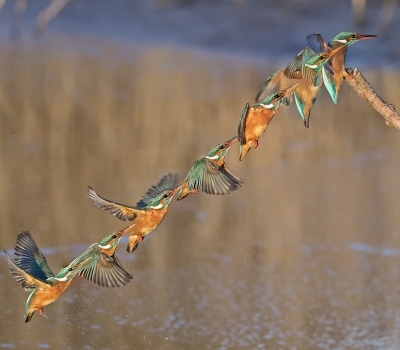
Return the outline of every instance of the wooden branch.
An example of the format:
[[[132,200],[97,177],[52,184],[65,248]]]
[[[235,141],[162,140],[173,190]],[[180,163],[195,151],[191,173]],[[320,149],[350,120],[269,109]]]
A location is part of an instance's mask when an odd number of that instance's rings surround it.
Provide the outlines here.
[[[379,97],[376,93],[372,87],[365,79],[361,73],[357,68],[354,71],[350,68],[346,68],[345,80],[358,94],[371,104],[373,108],[379,112],[385,119],[385,123],[390,126],[392,126],[399,130],[400,130],[400,115],[396,112],[394,104],[388,104]]]

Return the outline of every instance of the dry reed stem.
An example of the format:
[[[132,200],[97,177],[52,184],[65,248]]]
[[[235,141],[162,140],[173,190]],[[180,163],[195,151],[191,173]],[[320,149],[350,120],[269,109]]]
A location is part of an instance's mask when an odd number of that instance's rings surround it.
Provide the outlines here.
[[[372,87],[357,68],[354,71],[350,68],[346,68],[345,80],[358,94],[371,104],[373,108],[379,112],[385,119],[385,123],[390,126],[392,126],[399,130],[400,130],[400,115],[396,112],[394,104],[388,104],[379,97]]]

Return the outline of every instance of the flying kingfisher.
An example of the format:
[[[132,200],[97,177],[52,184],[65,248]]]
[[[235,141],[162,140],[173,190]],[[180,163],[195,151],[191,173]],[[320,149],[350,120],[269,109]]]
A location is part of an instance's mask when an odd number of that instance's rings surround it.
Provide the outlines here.
[[[105,210],[109,210],[117,218],[124,221],[129,220],[136,224],[129,229],[129,241],[126,251],[131,252],[136,250],[140,242],[142,242],[145,236],[160,225],[167,213],[170,201],[178,190],[177,185],[178,181],[177,174],[168,174],[163,176],[157,185],[151,187],[138,203],[134,206],[130,206],[118,203],[100,196],[89,186],[87,195],[97,206]]]
[[[279,91],[279,84],[270,84],[270,90],[271,94],[263,101],[255,104],[250,107],[248,102],[243,108],[238,127],[238,139],[240,143],[240,162],[245,156],[254,144],[256,149],[258,146],[258,141],[266,129],[272,119],[279,109],[280,104],[287,104],[290,100],[290,96],[299,83],[297,83],[284,90]],[[268,79],[272,79],[274,75]]]
[[[324,83],[334,103],[337,104],[338,95],[344,76],[344,66],[348,47],[360,40],[365,40],[378,37],[375,35],[364,35],[349,31],[339,32],[327,45],[320,34],[311,34],[307,36],[307,41],[310,47],[315,51],[327,52],[340,46],[345,46],[341,51],[334,55],[327,61],[326,68],[323,72],[323,77]]]
[[[200,190],[208,194],[219,195],[227,194],[240,188],[243,181],[234,175],[227,166],[224,160],[226,154],[232,144],[237,141],[237,136],[236,136],[228,141],[220,143],[214,146],[209,153],[198,158],[193,164],[187,176],[182,184],[178,188],[178,200],[181,200],[186,197],[189,193],[193,193],[197,194]]]
[[[101,286],[108,287],[119,287],[127,284],[133,277],[124,269],[115,253],[116,248],[122,236],[131,231],[136,224],[136,223],[120,231],[113,232],[105,237],[101,242],[92,244],[79,256],[70,264],[78,265],[90,258],[90,259],[84,266],[79,269],[77,274]]]
[[[31,291],[26,303],[26,323],[30,321],[35,311],[39,311],[40,315],[44,316],[44,307],[57,300],[66,290],[70,285],[74,276],[92,259],[89,256],[85,259],[81,260],[78,264],[71,263],[55,276],[48,266],[46,259],[35,243],[29,231],[23,231],[18,235],[15,247],[15,254],[18,258],[14,261],[10,258],[7,251],[5,251],[10,269],[11,274],[27,291]]]

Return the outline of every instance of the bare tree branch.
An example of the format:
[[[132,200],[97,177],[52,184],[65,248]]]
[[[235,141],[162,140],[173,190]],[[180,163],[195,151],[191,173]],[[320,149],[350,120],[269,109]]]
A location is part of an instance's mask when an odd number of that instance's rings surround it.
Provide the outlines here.
[[[354,71],[350,68],[346,68],[345,80],[358,94],[371,104],[373,108],[379,112],[385,119],[385,123],[390,126],[392,126],[399,130],[400,130],[400,115],[396,112],[394,104],[388,104],[379,97],[376,93],[372,87],[365,79],[361,73],[357,68]]]

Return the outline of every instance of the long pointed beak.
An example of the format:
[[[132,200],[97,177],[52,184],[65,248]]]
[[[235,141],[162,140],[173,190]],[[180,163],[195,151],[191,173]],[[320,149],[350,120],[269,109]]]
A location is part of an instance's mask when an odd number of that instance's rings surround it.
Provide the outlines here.
[[[174,189],[171,197],[172,197],[177,193],[178,193],[181,188],[182,188],[183,184],[180,185]]]
[[[281,90],[282,97],[287,95],[291,93],[299,84],[300,83],[297,83],[293,85],[286,89],[282,91]]]
[[[238,142],[238,136],[236,136],[231,139],[232,140],[227,141],[228,145],[229,148],[233,143],[235,143],[237,140]]]
[[[120,237],[124,235],[132,229],[132,226],[133,228],[136,224],[137,223],[133,223],[133,224],[125,228],[117,233],[118,237]]]
[[[379,36],[375,35],[362,35],[360,34],[358,39],[361,40],[366,40],[376,38]]]
[[[326,59],[329,58],[335,54],[339,51],[343,49],[345,46],[343,45],[341,45],[336,48],[328,52],[327,57],[326,55]]]

